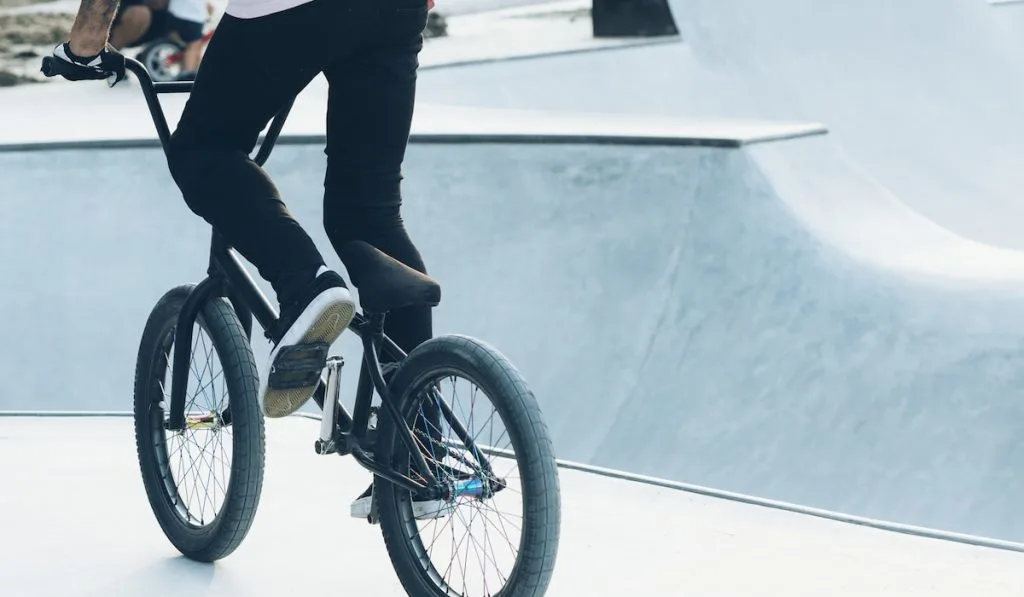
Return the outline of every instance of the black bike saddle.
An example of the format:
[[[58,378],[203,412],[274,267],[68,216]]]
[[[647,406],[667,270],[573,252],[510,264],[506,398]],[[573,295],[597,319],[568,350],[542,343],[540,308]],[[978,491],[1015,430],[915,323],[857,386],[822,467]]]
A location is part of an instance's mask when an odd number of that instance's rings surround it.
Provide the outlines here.
[[[347,270],[352,281],[358,290],[360,306],[369,313],[385,313],[397,309],[414,306],[435,306],[439,304],[441,289],[439,283],[430,277],[411,268],[393,258],[366,242],[357,240],[346,243],[338,253]]]

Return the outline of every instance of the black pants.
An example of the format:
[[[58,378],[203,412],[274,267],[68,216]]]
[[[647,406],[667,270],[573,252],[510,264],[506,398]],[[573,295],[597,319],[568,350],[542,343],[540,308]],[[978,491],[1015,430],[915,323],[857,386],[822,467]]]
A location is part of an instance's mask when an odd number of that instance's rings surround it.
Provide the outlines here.
[[[271,179],[250,157],[260,133],[274,115],[323,71],[330,85],[327,113],[327,164],[323,202],[324,228],[336,251],[348,240],[363,240],[409,266],[426,274],[422,258],[407,233],[400,214],[402,167],[412,119],[419,52],[427,16],[426,0],[316,0],[289,10],[255,19],[240,19],[225,15],[209,45],[181,119],[171,141],[170,169],[189,207],[221,233],[272,284],[281,304],[325,262],[312,240],[290,214]],[[430,308],[410,308],[389,313],[385,330],[406,352],[432,336]]]

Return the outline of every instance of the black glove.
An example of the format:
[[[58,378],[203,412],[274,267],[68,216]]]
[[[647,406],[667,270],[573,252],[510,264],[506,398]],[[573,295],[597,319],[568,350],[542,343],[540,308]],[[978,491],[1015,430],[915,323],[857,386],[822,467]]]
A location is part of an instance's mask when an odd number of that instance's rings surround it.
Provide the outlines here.
[[[86,57],[79,57],[72,53],[68,43],[64,43],[55,47],[51,55],[43,58],[41,71],[46,77],[61,76],[70,81],[107,79],[108,85],[112,87],[125,78],[125,57],[109,45],[97,55]]]

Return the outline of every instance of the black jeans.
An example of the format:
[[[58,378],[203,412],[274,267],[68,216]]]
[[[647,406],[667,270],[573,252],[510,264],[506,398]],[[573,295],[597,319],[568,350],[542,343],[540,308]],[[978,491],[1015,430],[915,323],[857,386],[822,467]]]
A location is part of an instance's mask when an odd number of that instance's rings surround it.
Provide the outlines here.
[[[285,304],[325,261],[311,239],[290,214],[271,179],[249,156],[268,121],[322,71],[330,84],[327,111],[327,163],[323,202],[324,228],[336,251],[348,240],[363,240],[416,270],[427,273],[422,258],[406,231],[400,214],[402,170],[413,111],[418,62],[427,15],[426,0],[315,0],[295,8],[256,19],[240,19],[225,15],[209,45],[177,129],[171,138],[170,170],[190,209],[211,224],[272,284],[280,302]],[[433,335],[430,308],[408,308],[389,313],[385,332],[407,352]]]

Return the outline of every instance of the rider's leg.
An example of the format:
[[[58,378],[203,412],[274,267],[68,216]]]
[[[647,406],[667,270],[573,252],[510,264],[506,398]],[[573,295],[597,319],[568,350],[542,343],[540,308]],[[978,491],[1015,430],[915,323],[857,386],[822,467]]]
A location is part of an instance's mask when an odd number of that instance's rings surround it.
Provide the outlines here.
[[[325,71],[329,84],[327,162],[324,202],[324,225],[329,239],[344,261],[344,244],[354,239],[365,241],[412,268],[427,273],[422,257],[406,231],[400,214],[402,169],[413,113],[418,60],[426,18],[426,0],[393,0],[389,4],[403,8],[381,9],[382,20],[358,51],[329,65]],[[407,353],[432,336],[431,308],[414,307],[392,311],[385,321],[385,332]],[[418,518],[436,517],[448,512],[444,504],[434,501],[417,501],[413,507]],[[352,515],[361,519],[369,514],[372,485],[351,506]],[[436,409],[430,409],[431,429],[437,431]]]
[[[284,416],[299,408],[311,395],[319,375],[312,376],[312,380],[289,383],[279,379],[289,352],[286,347],[334,341],[351,321],[355,303],[338,274],[328,271],[313,241],[290,214],[267,174],[249,156],[268,121],[321,70],[334,33],[318,23],[341,18],[332,2],[315,2],[256,19],[238,19],[226,14],[212,40],[170,146],[169,165],[189,207],[208,222],[272,284],[281,307],[281,336],[261,377],[260,402],[267,416]],[[267,51],[266,39],[276,39],[274,51]],[[275,369],[275,379],[267,379]]]
[[[336,251],[344,260],[343,245],[352,239],[365,241],[415,270],[426,273],[424,261],[408,234],[400,214],[402,169],[414,108],[416,79],[424,14],[406,9],[388,18],[378,32],[353,55],[337,60],[324,70],[329,83],[327,119],[327,168],[324,185],[324,228]],[[431,310],[428,306],[396,310],[388,314],[384,331],[407,353],[432,336]],[[403,0],[402,4],[422,4],[424,0]]]
[[[112,24],[110,35],[110,44],[120,50],[129,47],[142,46],[166,34],[168,0],[132,0],[121,2]]]

